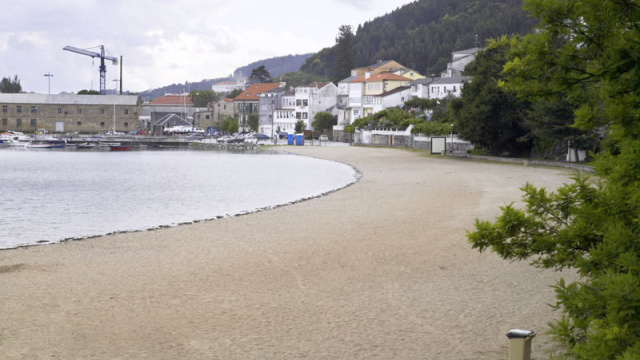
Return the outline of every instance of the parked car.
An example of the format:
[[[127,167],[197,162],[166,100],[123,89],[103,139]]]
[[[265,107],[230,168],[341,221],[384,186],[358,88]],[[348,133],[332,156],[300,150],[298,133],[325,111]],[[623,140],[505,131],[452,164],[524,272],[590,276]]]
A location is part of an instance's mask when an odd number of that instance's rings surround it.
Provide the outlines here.
[[[269,140],[270,138],[270,136],[264,134],[258,133],[253,135],[255,136],[254,137],[259,140]]]
[[[319,139],[321,141],[327,141],[329,140],[327,135],[324,135],[324,134],[320,136]]]

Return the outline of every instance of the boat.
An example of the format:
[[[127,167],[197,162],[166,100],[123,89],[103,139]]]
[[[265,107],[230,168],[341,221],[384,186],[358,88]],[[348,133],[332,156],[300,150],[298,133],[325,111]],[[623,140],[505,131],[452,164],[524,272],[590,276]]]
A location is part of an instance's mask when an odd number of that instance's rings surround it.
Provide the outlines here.
[[[34,139],[30,137],[21,132],[11,131],[7,131],[0,134],[1,146],[18,147],[25,147],[29,141]]]
[[[83,150],[92,149],[96,147],[96,144],[94,143],[84,142],[86,143],[82,143],[76,144],[76,149]]]
[[[31,141],[26,143],[25,147],[27,148],[34,149],[49,149],[53,148],[57,146],[55,143],[46,141]]]
[[[110,150],[113,151],[129,151],[133,150],[133,146],[129,145],[123,145],[119,144],[121,145],[109,145]]]

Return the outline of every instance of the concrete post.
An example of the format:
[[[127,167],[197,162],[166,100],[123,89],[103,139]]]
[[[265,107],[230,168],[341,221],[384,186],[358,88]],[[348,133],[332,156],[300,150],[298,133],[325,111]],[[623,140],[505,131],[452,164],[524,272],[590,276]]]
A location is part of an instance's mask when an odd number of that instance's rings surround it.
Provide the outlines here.
[[[530,360],[531,356],[531,344],[533,337],[535,337],[535,332],[527,330],[516,329],[512,329],[506,334],[509,339],[509,360]]]

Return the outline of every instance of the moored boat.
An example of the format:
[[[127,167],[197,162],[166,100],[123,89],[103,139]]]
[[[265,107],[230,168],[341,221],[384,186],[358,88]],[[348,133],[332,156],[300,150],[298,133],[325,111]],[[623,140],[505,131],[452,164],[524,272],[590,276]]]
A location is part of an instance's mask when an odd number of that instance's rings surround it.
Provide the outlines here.
[[[129,151],[133,150],[133,147],[130,145],[109,145],[110,150],[113,151]]]
[[[48,149],[53,148],[57,145],[56,144],[51,142],[45,141],[31,141],[26,143],[25,147],[27,148],[34,149]]]

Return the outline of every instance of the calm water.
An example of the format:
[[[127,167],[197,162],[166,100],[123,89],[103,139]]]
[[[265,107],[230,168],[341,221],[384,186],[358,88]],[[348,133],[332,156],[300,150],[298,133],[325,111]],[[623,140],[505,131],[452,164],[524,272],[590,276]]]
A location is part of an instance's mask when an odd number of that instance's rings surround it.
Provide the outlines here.
[[[136,151],[130,152],[33,150],[0,148],[0,188],[2,195],[0,202],[0,249],[40,243],[55,243],[63,240],[108,234],[113,232],[141,230],[256,211],[316,196],[345,186],[357,180],[357,171],[346,165],[329,161],[287,154],[266,153],[246,154],[209,151]]]

